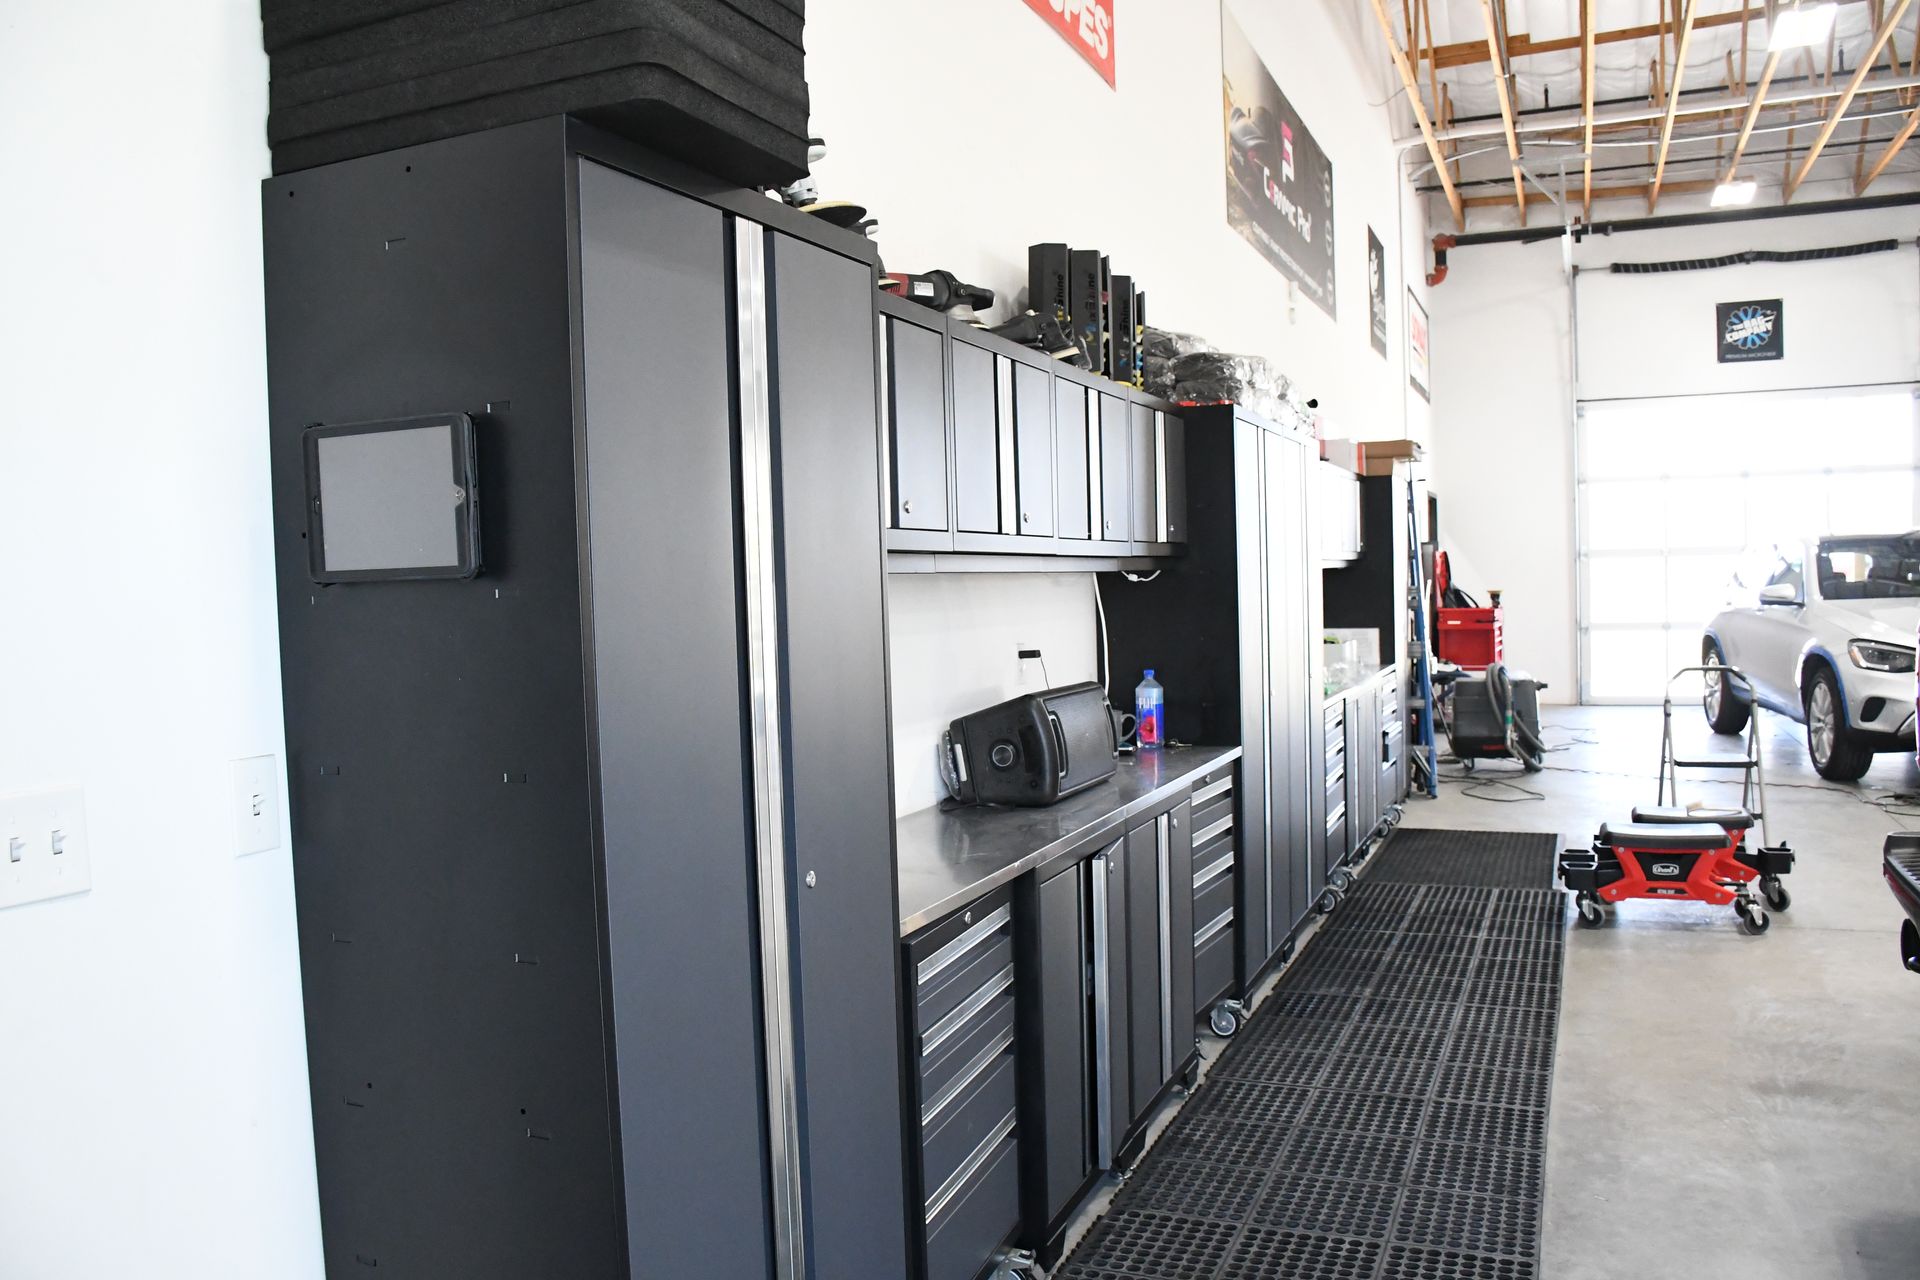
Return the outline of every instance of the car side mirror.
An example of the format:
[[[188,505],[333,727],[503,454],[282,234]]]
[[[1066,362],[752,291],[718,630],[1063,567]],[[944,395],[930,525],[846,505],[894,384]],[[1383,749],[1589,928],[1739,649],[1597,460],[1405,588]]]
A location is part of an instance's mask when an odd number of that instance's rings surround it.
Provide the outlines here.
[[[1763,587],[1759,593],[1759,602],[1763,605],[1796,605],[1800,603],[1799,590],[1789,583],[1775,583]]]

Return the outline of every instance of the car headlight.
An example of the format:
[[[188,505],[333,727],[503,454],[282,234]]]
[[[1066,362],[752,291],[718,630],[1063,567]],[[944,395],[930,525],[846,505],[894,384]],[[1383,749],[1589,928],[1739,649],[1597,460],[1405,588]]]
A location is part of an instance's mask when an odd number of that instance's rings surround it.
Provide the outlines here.
[[[1865,669],[1883,672],[1898,673],[1914,672],[1916,667],[1916,654],[1914,649],[1893,645],[1857,640],[1852,640],[1848,646],[1849,655],[1855,665]]]

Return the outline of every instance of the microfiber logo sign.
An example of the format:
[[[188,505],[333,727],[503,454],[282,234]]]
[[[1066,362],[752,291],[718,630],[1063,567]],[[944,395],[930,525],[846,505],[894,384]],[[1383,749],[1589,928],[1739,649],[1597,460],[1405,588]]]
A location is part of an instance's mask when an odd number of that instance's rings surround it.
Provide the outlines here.
[[[1782,359],[1784,354],[1784,326],[1782,300],[1772,299],[1718,304],[1718,362],[1729,363]]]

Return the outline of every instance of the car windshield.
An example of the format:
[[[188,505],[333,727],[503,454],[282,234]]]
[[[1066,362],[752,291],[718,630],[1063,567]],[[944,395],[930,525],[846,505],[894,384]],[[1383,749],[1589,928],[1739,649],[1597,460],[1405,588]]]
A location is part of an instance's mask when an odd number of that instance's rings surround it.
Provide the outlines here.
[[[1896,598],[1920,598],[1920,533],[1895,537],[1830,539],[1819,544],[1818,563],[1822,597],[1832,600],[1862,600]]]

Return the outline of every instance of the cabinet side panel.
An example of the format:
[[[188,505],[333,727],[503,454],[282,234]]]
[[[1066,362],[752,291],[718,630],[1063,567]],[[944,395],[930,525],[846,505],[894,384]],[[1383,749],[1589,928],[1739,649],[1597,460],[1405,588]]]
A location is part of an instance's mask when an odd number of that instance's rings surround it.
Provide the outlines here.
[[[820,1278],[906,1275],[905,1144],[899,1047],[898,926],[886,665],[871,267],[776,235],[771,242],[774,417],[785,624],[791,821],[803,1089],[813,1273]]]
[[[471,136],[270,180],[263,185],[272,477],[294,875],[327,1274],[444,1275],[506,1280],[532,1275],[624,1277],[610,1137],[595,870],[590,830],[577,562],[565,155],[557,123]],[[308,576],[302,432],[305,426],[458,411],[475,416],[483,574],[469,581],[359,582],[318,588]]]
[[[627,1219],[634,1259],[648,1272],[765,1276],[769,1257],[754,929],[743,737],[724,224],[718,210],[584,160],[579,165],[585,460],[595,721]]]

